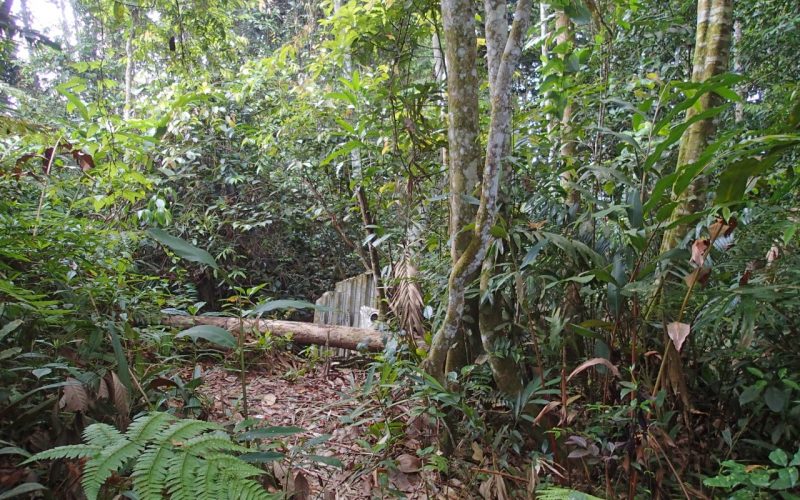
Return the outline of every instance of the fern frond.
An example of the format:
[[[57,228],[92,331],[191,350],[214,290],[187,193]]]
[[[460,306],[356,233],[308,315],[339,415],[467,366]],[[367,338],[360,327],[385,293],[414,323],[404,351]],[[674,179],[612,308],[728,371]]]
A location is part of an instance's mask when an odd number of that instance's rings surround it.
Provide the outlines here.
[[[228,498],[231,500],[272,500],[278,497],[267,492],[261,484],[254,480],[250,479],[243,479],[233,478],[229,481],[228,488]]]
[[[224,429],[217,424],[196,420],[187,419],[176,422],[166,429],[157,434],[155,441],[160,444],[176,444],[199,435],[206,431],[214,430],[215,431],[221,431]]]
[[[166,486],[170,500],[195,500],[196,495],[195,488],[196,485],[195,478],[197,468],[202,464],[201,460],[191,455],[184,453],[176,455],[169,460],[167,469]]]
[[[215,453],[204,457],[206,461],[215,463],[222,473],[228,476],[243,479],[264,474],[263,470],[257,467],[247,463],[240,459],[234,456],[221,453]]]
[[[243,453],[249,451],[249,449],[233,442],[228,434],[217,431],[212,433],[207,433],[190,439],[186,441],[182,448],[184,452],[192,454],[201,458],[206,458],[205,456],[208,452],[217,451],[221,451],[238,452]]]
[[[89,457],[100,453],[101,447],[81,444],[80,444],[78,445],[70,445],[62,446],[40,452],[25,460],[19,465],[23,465],[42,460],[67,459],[72,459]]]
[[[89,426],[84,430],[83,435],[84,440],[90,445],[101,447],[106,447],[117,443],[125,437],[117,429],[110,425],[102,423],[96,423]]]
[[[167,467],[169,462],[175,455],[171,448],[167,446],[159,446],[155,445],[147,448],[137,461],[134,466],[132,475],[134,484],[134,488],[141,500],[160,500],[164,498],[163,490],[166,486]]]
[[[221,492],[222,491],[221,484],[224,482],[220,480],[220,472],[216,461],[207,460],[197,469],[197,484],[201,486],[198,498],[198,500],[217,500],[222,497]]]
[[[153,412],[137,418],[132,422],[127,431],[126,435],[129,440],[143,444],[155,438],[158,434],[166,429],[168,423],[174,420],[173,416],[167,413],[161,412]]]
[[[137,456],[143,447],[138,443],[131,442],[122,437],[120,441],[105,449],[98,455],[91,458],[84,467],[82,485],[88,500],[92,500],[96,499],[101,487],[114,471],[118,470],[131,459]]]

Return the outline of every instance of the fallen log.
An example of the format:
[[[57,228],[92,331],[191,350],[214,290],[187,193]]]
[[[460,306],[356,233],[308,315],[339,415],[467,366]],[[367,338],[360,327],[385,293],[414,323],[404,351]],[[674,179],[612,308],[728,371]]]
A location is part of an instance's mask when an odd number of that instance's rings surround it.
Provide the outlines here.
[[[170,326],[181,328],[188,328],[198,325],[213,325],[224,329],[236,335],[241,327],[248,331],[270,332],[276,335],[291,337],[292,341],[303,345],[312,344],[354,350],[361,348],[371,351],[381,351],[384,346],[382,335],[378,330],[290,321],[257,319],[243,319],[226,317],[169,315],[162,318],[161,323]]]

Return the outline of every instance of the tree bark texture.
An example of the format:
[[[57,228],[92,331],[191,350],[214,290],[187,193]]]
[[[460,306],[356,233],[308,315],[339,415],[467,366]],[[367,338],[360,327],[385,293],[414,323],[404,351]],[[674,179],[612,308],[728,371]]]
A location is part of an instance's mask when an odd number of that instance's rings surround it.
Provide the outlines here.
[[[731,42],[732,22],[732,0],[698,0],[696,39],[693,58],[692,82],[700,83],[727,70],[728,66]],[[697,161],[716,131],[714,119],[705,119],[693,123],[684,134],[681,140],[676,168],[679,169]],[[706,177],[701,175],[696,178],[682,196],[673,215],[673,221],[701,210],[706,201],[705,190],[707,183]],[[687,230],[687,226],[681,224],[666,232],[662,244],[662,252],[674,248],[679,244]],[[687,120],[698,114],[710,109],[718,98],[712,93],[707,93],[699,99],[698,104],[688,110],[686,116]]]
[[[572,128],[571,123],[574,112],[574,106],[572,100],[567,100],[561,118],[560,140],[561,144],[560,155],[566,168],[560,175],[560,183],[566,194],[566,203],[570,206],[580,204],[580,193],[573,185],[576,175],[576,171],[574,167],[574,158],[576,151],[576,144],[571,135]],[[574,36],[572,23],[569,17],[564,11],[559,11],[556,17],[556,41],[558,45],[565,43],[574,44]],[[567,53],[560,58],[566,59]]]
[[[696,38],[693,59],[692,82],[700,83],[727,70],[730,52],[732,28],[732,0],[698,0]],[[676,169],[680,169],[697,161],[716,131],[716,127],[712,118],[695,122],[687,130],[681,139]],[[688,391],[679,354],[675,349],[669,338],[665,336],[664,387],[679,395],[685,406],[689,407]],[[708,180],[703,176],[698,176],[681,196],[672,217],[673,221],[703,209],[706,201],[705,192]],[[661,247],[662,253],[678,246],[689,228],[686,224],[678,224],[665,232]],[[690,107],[686,115],[686,120],[711,108],[717,98],[714,94],[707,93],[699,99],[698,105]]]
[[[306,345],[311,344],[353,350],[363,347],[370,351],[381,351],[384,346],[383,338],[380,332],[372,329],[348,327],[289,321],[256,319],[243,319],[228,317],[194,316],[184,316],[170,315],[162,318],[162,324],[179,328],[187,328],[198,325],[211,325],[225,329],[235,335],[241,327],[250,331],[269,332],[275,335],[290,337],[293,342]]]
[[[478,159],[479,112],[477,94],[478,87],[476,53],[477,40],[475,30],[472,2],[463,0],[442,0],[442,8],[448,75],[449,138],[451,193],[451,233],[454,263],[448,282],[448,299],[445,320],[433,339],[426,365],[427,371],[440,380],[444,380],[446,359],[450,350],[457,347],[459,340],[458,336],[462,320],[465,300],[464,296],[469,277],[474,275],[484,260],[491,238],[490,231],[496,220],[498,207],[498,193],[502,163],[509,140],[511,115],[510,106],[512,76],[522,50],[522,41],[530,22],[531,0],[520,0],[517,4],[514,21],[503,44],[505,34],[487,29],[487,50],[496,58],[489,61],[489,68],[495,67],[495,77],[490,81],[491,117],[481,185],[480,205],[474,220],[476,229],[472,233],[462,234],[461,227],[462,211],[466,205],[460,195],[464,191],[466,175]],[[498,13],[488,12],[486,18],[487,22],[497,23]],[[487,1],[487,6],[494,8],[498,4]],[[457,252],[468,241],[462,253]],[[448,365],[447,370],[457,367]]]

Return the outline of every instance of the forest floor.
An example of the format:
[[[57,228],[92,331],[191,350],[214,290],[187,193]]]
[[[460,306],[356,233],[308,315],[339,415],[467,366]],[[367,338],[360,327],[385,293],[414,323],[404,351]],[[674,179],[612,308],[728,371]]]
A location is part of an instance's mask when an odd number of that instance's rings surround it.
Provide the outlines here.
[[[416,452],[429,438],[425,436],[432,431],[422,418],[412,417],[411,402],[384,408],[373,398],[363,395],[362,387],[366,377],[364,369],[346,367],[333,363],[319,363],[310,367],[308,360],[287,353],[274,356],[268,364],[250,368],[247,373],[249,416],[264,420],[267,426],[290,426],[302,428],[305,432],[283,438],[290,460],[269,463],[278,482],[270,486],[272,490],[294,492],[296,498],[361,500],[374,498],[443,499],[473,498],[468,488],[456,479],[442,485],[439,474],[424,470]],[[237,372],[210,363],[204,369],[204,383],[198,391],[206,400],[210,420],[225,423],[241,421],[241,385]],[[331,457],[341,462],[341,467],[324,464],[331,461],[321,457]],[[309,440],[323,441],[309,450]],[[384,424],[390,421],[396,424],[394,430]]]

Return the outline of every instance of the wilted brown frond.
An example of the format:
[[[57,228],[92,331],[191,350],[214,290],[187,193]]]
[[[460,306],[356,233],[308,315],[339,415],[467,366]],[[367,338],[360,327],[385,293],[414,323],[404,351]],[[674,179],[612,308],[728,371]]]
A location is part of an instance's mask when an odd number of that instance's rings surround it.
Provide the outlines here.
[[[394,275],[396,283],[390,305],[392,311],[398,319],[400,324],[410,335],[421,337],[424,332],[423,304],[422,294],[417,279],[418,271],[411,261],[410,256],[406,253],[395,266]]]

